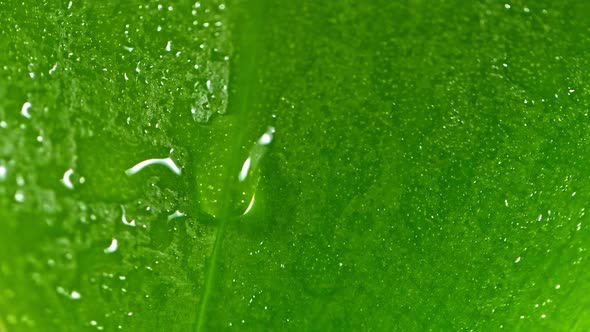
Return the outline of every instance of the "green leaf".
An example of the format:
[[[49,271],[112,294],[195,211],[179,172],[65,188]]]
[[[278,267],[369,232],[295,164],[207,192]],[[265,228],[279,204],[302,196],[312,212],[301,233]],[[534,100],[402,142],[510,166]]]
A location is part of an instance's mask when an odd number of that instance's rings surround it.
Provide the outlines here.
[[[202,2],[46,3],[1,4],[0,31],[0,119],[0,331],[82,331],[329,330],[436,330],[588,330],[586,290],[590,289],[585,211],[590,183],[585,176],[587,158],[588,86],[585,79],[588,66],[587,5],[575,1],[522,3],[443,1],[308,1],[239,0]]]

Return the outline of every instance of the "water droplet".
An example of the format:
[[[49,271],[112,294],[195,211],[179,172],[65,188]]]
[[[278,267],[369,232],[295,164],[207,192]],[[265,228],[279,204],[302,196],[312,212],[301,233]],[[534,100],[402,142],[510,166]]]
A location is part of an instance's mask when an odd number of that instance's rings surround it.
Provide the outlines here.
[[[48,73],[51,75],[56,71],[57,67],[57,62],[56,65],[55,63],[51,69],[50,69]]]
[[[238,179],[239,177],[239,181],[244,181],[246,178],[248,174],[249,168],[250,170],[251,161],[251,157],[248,157],[244,163],[241,170]]]
[[[76,300],[80,299],[81,298],[81,294],[75,290],[71,292],[69,296],[70,296],[71,299]]]
[[[14,196],[15,201],[19,203],[23,203],[25,201],[25,197],[23,192],[19,190],[17,190]]]
[[[260,160],[267,151],[267,146],[272,142],[275,129],[274,127],[269,127],[265,133],[261,136],[251,149],[249,157],[245,161],[238,176],[240,182],[244,181],[247,177],[250,170],[256,168]]]
[[[4,181],[6,179],[8,171],[6,166],[2,164],[0,164],[0,181]]]
[[[133,175],[140,171],[144,168],[151,165],[161,165],[165,166],[177,175],[181,175],[181,170],[174,162],[169,156],[168,158],[164,158],[160,159],[156,158],[148,159],[140,162],[124,172],[129,176]]]
[[[254,204],[255,200],[255,192],[252,196],[252,197],[249,204],[243,214],[244,215],[248,214],[251,210]]]
[[[61,181],[64,185],[67,188],[71,190],[75,188],[74,187],[73,184],[71,180],[71,175],[75,172],[71,169],[68,169],[64,174]]]
[[[175,211],[175,212],[169,215],[168,214],[167,220],[169,221],[178,218],[186,216],[187,215],[183,213],[178,210]]]
[[[117,240],[113,238],[110,245],[106,248],[104,249],[104,253],[111,254],[109,253],[114,253],[118,248],[118,242]]]
[[[122,223],[128,226],[135,227],[136,225],[136,224],[135,220],[128,221],[126,217],[126,212],[123,206],[121,206],[122,214],[122,218],[121,216]]]
[[[275,128],[273,127],[269,127],[267,131],[262,135],[258,141],[258,144],[263,145],[267,145],[271,143],[273,139],[274,131],[275,133]]]
[[[29,113],[29,109],[30,109],[32,105],[31,103],[27,101],[27,102],[24,103],[21,109],[21,115],[22,115],[27,118],[31,118],[31,115]]]

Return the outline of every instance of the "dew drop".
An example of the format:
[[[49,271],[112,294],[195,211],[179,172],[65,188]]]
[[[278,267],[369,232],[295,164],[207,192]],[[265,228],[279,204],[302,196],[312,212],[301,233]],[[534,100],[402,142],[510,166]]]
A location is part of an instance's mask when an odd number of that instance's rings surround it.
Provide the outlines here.
[[[27,101],[27,102],[24,103],[21,109],[21,115],[27,118],[31,118],[31,116],[29,112],[29,108],[30,109],[32,105],[31,103]]]
[[[81,294],[75,290],[71,292],[69,296],[70,296],[71,299],[76,300],[81,299]]]
[[[0,181],[4,181],[6,179],[8,171],[6,166],[2,164],[0,164]]]
[[[183,213],[178,210],[175,211],[175,212],[169,215],[168,214],[167,220],[170,221],[174,219],[186,216],[187,215]]]
[[[113,253],[118,249],[118,242],[117,240],[113,238],[110,245],[106,248],[104,249],[104,253],[108,254]]]
[[[50,69],[48,73],[51,75],[56,71],[57,67],[57,62],[56,65],[55,63],[51,69]]]
[[[161,165],[165,166],[177,175],[181,175],[181,170],[174,162],[170,157],[166,158],[160,158],[162,159],[156,158],[148,159],[140,162],[124,172],[129,176],[131,176],[137,173],[147,166],[156,165]]]
[[[74,172],[72,169],[68,169],[64,174],[61,181],[64,185],[67,188],[71,190],[74,189],[74,186],[71,180],[71,177]]]

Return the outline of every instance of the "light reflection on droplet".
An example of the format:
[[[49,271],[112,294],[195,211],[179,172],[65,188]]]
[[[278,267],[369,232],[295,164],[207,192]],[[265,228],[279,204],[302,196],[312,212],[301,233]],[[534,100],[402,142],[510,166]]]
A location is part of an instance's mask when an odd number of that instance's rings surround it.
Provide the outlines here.
[[[249,157],[245,160],[238,176],[240,182],[244,181],[247,177],[251,169],[255,169],[258,163],[263,156],[266,152],[266,146],[272,142],[275,131],[274,127],[270,126],[267,130],[257,141],[252,148],[250,152]]]
[[[275,132],[275,128],[273,127],[269,127],[267,131],[262,135],[258,141],[259,144],[263,145],[267,145],[271,143],[273,139],[273,136]]]
[[[15,193],[14,197],[15,201],[19,203],[23,203],[25,201],[25,197],[23,192],[19,190]]]
[[[174,162],[170,157],[166,158],[160,158],[162,159],[156,158],[148,159],[140,162],[124,172],[129,176],[133,175],[137,173],[147,166],[156,165],[161,165],[165,166],[177,175],[181,175],[181,170]]]
[[[7,167],[4,165],[0,164],[0,181],[4,181],[6,179],[8,171],[7,172]]]
[[[126,215],[125,207],[121,206],[122,213],[122,217],[121,218],[122,223],[128,226],[135,227],[136,225],[136,224],[135,220],[128,221]]]
[[[31,103],[27,101],[27,102],[24,103],[21,109],[21,115],[27,118],[31,118],[31,116],[29,112],[29,108],[30,109],[32,105]]]
[[[244,212],[243,215],[244,215],[248,214],[251,210],[254,204],[255,200],[255,192],[252,196],[251,200],[248,206]]]
[[[71,169],[68,169],[64,174],[61,181],[64,185],[67,188],[71,190],[75,188],[74,187],[73,184],[71,180],[71,175],[75,172]]]
[[[57,68],[57,64],[58,63],[54,64],[52,68],[50,69],[48,73],[50,74],[48,75],[52,75],[56,70]]]
[[[76,300],[80,299],[81,298],[81,294],[75,290],[70,293],[70,298]]]
[[[114,238],[113,238],[110,245],[106,248],[104,249],[104,253],[111,254],[109,253],[114,253],[118,248],[118,241]]]
[[[248,174],[249,168],[250,170],[251,161],[251,157],[248,157],[244,163],[242,167],[238,179],[239,177],[239,181],[244,181],[246,178]]]
[[[178,210],[175,211],[175,212],[169,215],[168,214],[167,220],[170,221],[174,219],[186,216],[187,215],[183,213]]]

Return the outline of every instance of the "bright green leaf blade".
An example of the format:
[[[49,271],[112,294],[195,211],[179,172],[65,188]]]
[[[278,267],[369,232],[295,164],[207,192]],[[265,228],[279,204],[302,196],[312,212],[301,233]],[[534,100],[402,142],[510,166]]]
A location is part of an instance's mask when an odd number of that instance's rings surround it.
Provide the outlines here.
[[[258,72],[251,78],[263,81],[255,104],[276,114],[276,142],[265,161],[259,206],[223,234],[216,285],[207,326],[212,330],[233,327],[242,330],[494,330],[585,330],[589,322],[583,318],[589,268],[585,268],[584,188],[589,184],[583,175],[586,162],[584,125],[587,120],[586,83],[581,79],[589,40],[579,27],[581,16],[572,15],[567,5],[508,6],[490,1],[480,4],[416,2],[255,2],[244,2],[245,21],[253,3],[264,5],[263,16],[252,19],[265,30]],[[588,10],[580,4],[579,13]],[[241,72],[238,61],[234,71]]]
[[[0,244],[0,318],[6,331],[80,331],[84,330],[185,331],[192,329],[202,292],[206,261],[214,240],[214,224],[208,210],[214,197],[199,187],[195,179],[207,177],[209,185],[221,186],[216,171],[225,164],[225,157],[219,137],[228,130],[222,114],[226,112],[230,54],[225,7],[222,2],[162,4],[139,1],[47,4],[29,1],[1,4],[0,37],[2,72],[0,80],[0,165],[4,171],[0,183]],[[151,165],[134,174],[125,172],[140,162],[153,158],[170,158],[183,175],[161,165]]]
[[[83,3],[4,5],[0,21],[1,70],[0,83],[0,326],[3,331],[74,331],[89,330],[172,331],[209,330],[491,330],[587,330],[588,258],[586,240],[587,91],[588,5],[575,1],[522,3],[442,1],[286,1],[254,0],[233,2],[88,4]],[[148,158],[164,158],[128,177],[124,171]],[[262,150],[256,142],[271,125],[275,130],[272,143]],[[249,155],[255,161],[243,181],[239,177]]]

